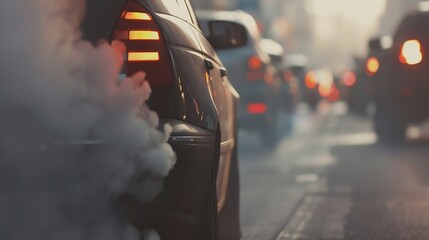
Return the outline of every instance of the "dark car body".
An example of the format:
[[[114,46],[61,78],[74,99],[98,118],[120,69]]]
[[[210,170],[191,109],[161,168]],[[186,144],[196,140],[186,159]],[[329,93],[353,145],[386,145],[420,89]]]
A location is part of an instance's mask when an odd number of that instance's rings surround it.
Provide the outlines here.
[[[406,126],[409,124],[415,124],[420,123],[429,117],[429,108],[426,106],[429,101],[429,47],[429,37],[429,12],[419,10],[410,13],[405,16],[401,22],[393,37],[393,44],[391,48],[385,51],[381,57],[380,64],[381,66],[379,75],[377,80],[375,101],[376,105],[375,124],[375,128],[380,140],[393,141],[403,141],[405,138]]]
[[[101,39],[113,40],[118,39],[124,42],[128,49],[123,74],[130,75],[138,71],[144,71],[153,91],[148,106],[159,114],[161,124],[169,123],[174,129],[169,141],[177,155],[177,164],[166,179],[163,192],[149,204],[142,204],[129,197],[123,197],[128,220],[137,228],[153,227],[159,232],[162,239],[217,239],[216,226],[209,222],[218,220],[214,213],[219,212],[219,223],[224,215],[233,216],[225,220],[234,226],[233,234],[238,238],[240,233],[238,219],[238,166],[236,150],[236,107],[239,96],[225,75],[223,65],[199,28],[192,8],[188,0],[171,1],[167,0],[118,0],[114,1],[88,0],[87,13],[82,26],[84,37],[95,44]],[[156,33],[149,36],[149,41],[146,35],[140,35],[144,40],[131,40],[132,29],[140,33],[147,31]],[[150,55],[138,55],[150,51]]]
[[[315,71],[310,70],[308,67],[308,60],[306,56],[301,54],[291,54],[286,56],[285,61],[286,66],[292,73],[298,81],[301,100],[309,105],[312,110],[315,110],[321,100],[321,97],[318,91],[318,84],[316,76]]]
[[[205,11],[196,12],[205,36],[210,38],[209,23],[211,21],[229,22],[238,24],[244,27],[247,40],[245,45],[239,48],[227,49],[214,47],[221,59],[227,68],[232,84],[240,94],[240,106],[238,110],[238,120],[240,128],[248,129],[259,134],[264,145],[268,147],[274,147],[278,139],[278,134],[277,130],[279,111],[281,108],[281,101],[280,96],[281,92],[280,79],[277,78],[276,70],[272,64],[269,56],[261,48],[260,44],[261,38],[257,24],[254,18],[248,13],[241,11]]]
[[[298,79],[294,75],[290,69],[285,66],[284,59],[285,54],[284,49],[281,44],[278,43],[271,39],[263,39],[261,42],[261,47],[270,57],[271,61],[273,65],[276,69],[277,78],[281,80],[281,90],[280,94],[281,106],[283,106],[288,114],[292,114],[294,111],[299,101],[300,96]]]
[[[349,110],[360,115],[367,115],[370,106],[375,103],[376,85],[379,80],[381,67],[380,63],[385,53],[392,45],[392,40],[390,36],[383,36],[383,37],[371,39],[368,43],[368,54],[364,59],[356,58],[354,60],[355,65],[353,71],[356,75],[356,81],[352,84],[346,85],[348,82],[344,82],[347,89],[347,101],[349,106]]]

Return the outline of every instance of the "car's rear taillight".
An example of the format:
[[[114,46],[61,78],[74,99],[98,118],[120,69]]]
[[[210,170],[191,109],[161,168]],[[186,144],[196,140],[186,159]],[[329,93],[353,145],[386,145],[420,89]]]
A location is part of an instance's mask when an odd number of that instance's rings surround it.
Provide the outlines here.
[[[309,71],[305,76],[305,84],[308,89],[312,89],[316,88],[318,83],[317,82],[316,75],[314,71]]]
[[[380,63],[378,59],[375,57],[369,57],[366,64],[366,71],[369,76],[374,76],[378,71],[380,67]]]
[[[256,114],[254,115],[263,114],[267,111],[267,107],[265,103],[249,103],[247,107],[247,111],[251,114]]]
[[[122,74],[129,76],[139,71],[145,71],[146,77],[153,89],[159,88],[170,87],[172,83],[171,65],[165,40],[159,27],[149,12],[141,5],[133,1],[129,1],[124,8],[121,15],[116,24],[112,39],[123,41],[127,48],[127,52],[125,57],[125,62]]]
[[[415,65],[421,63],[423,59],[423,56],[420,42],[418,40],[414,39],[413,40],[409,40],[405,42],[402,46],[400,53],[399,59],[401,63],[411,65]]]
[[[352,87],[356,82],[356,74],[352,71],[346,71],[343,75],[342,81],[343,79],[343,84],[348,87]]]
[[[262,67],[263,63],[261,59],[259,58],[261,57],[255,56],[251,56],[248,60],[248,65],[249,69],[254,70],[260,69]]]

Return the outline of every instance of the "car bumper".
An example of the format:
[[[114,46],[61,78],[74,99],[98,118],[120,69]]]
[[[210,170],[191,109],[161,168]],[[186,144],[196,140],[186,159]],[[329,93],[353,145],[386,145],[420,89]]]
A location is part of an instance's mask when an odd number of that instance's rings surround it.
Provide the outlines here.
[[[383,95],[388,97],[386,99],[391,99],[390,103],[396,108],[397,108],[401,117],[408,123],[418,123],[426,120],[429,116],[429,108],[426,106],[429,101],[429,71],[425,68],[417,68],[412,71],[404,66],[400,66],[395,71],[391,73],[387,79],[383,79],[384,83],[381,90]]]
[[[240,110],[237,118],[238,124],[239,127],[243,129],[254,130],[258,131],[258,130],[273,126],[274,124],[275,118],[274,120],[273,114],[268,112],[264,114],[252,114],[248,113],[246,109],[242,109],[244,110]]]
[[[136,199],[131,196],[124,196],[121,203],[125,210],[127,219],[135,226],[139,228],[145,228],[150,227],[155,228],[160,235],[162,239],[190,239],[198,229],[200,212],[204,201],[209,179],[208,180],[213,161],[215,141],[215,133],[196,127],[188,123],[175,120],[162,119],[161,123],[169,123],[174,129],[173,133],[169,140],[170,143],[177,156],[177,162],[167,178],[165,178],[162,192],[149,204],[141,204]]]

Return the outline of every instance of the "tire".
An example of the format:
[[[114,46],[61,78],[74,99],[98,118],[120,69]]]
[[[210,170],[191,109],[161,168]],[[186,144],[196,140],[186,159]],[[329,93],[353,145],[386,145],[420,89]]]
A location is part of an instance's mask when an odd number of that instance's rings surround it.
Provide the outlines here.
[[[217,196],[216,182],[217,172],[220,150],[220,137],[218,133],[216,141],[215,141],[217,145],[215,151],[211,170],[208,178],[208,186],[206,192],[205,198],[201,212],[199,222],[200,223],[199,228],[199,236],[195,240],[219,240],[218,221]]]
[[[237,240],[241,239],[240,220],[239,201],[240,203],[240,182],[239,169],[238,152],[237,135],[236,137],[236,143],[233,152],[231,160],[230,174],[229,179],[228,185],[227,194],[224,205],[219,214],[219,235],[220,239],[225,240]]]

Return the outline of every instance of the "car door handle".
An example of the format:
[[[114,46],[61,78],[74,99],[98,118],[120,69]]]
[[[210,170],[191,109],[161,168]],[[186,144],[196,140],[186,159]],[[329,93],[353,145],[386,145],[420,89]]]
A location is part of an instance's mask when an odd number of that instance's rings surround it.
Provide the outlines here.
[[[220,68],[220,73],[222,77],[228,76],[227,75],[228,73],[226,68]]]
[[[214,65],[212,61],[207,59],[203,60],[205,61],[205,64],[208,71],[210,71],[214,69]]]

